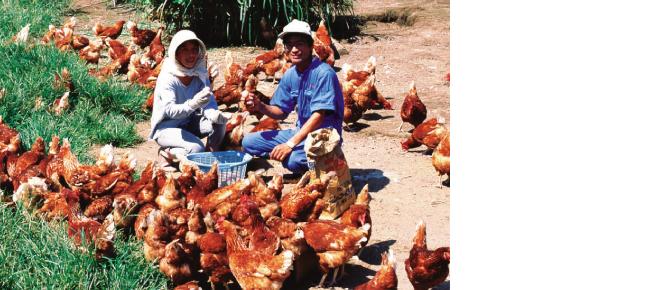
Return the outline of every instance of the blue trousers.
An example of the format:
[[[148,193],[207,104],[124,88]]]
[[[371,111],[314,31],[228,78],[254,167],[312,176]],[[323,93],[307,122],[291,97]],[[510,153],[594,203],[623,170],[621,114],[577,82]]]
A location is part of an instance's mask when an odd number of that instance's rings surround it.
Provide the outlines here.
[[[278,130],[259,132],[247,134],[243,137],[242,145],[245,152],[254,155],[262,157],[269,157],[272,150],[278,145],[285,143],[298,132],[300,128],[294,129]],[[283,167],[294,173],[303,173],[308,171],[308,167],[306,155],[304,148],[305,141],[304,140],[293,148],[293,151],[282,162]]]

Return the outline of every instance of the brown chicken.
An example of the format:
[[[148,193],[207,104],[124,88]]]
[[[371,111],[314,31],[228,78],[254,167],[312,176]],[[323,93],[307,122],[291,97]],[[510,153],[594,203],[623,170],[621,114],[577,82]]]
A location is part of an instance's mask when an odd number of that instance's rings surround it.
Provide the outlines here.
[[[224,74],[225,82],[223,85],[214,91],[214,97],[218,105],[225,104],[228,109],[233,104],[238,104],[241,98],[241,94],[243,90],[242,85],[242,80],[246,79],[243,73],[243,69],[239,65],[234,63],[231,53],[228,51],[225,57],[226,67]]]
[[[135,54],[131,56],[129,66],[128,64],[127,80],[133,83],[138,80],[141,76],[145,74],[150,71],[149,70],[141,65],[139,55]],[[152,97],[152,103],[151,108],[153,105],[153,101],[154,99]],[[153,97],[154,93],[152,93]]]
[[[16,164],[21,152],[21,140],[19,134],[12,139],[11,144],[6,147],[4,152],[6,157],[5,166],[7,174],[10,180],[16,175]]]
[[[53,135],[49,144],[48,156],[41,161],[39,165],[46,178],[50,180],[53,184],[52,189],[55,191],[60,191],[61,185],[60,177],[62,173],[63,163],[59,151],[60,147],[60,140],[57,135]]]
[[[298,225],[289,219],[274,216],[266,221],[266,224],[270,229],[272,231],[279,236],[282,245],[285,250],[289,250],[293,252],[294,256],[297,257],[306,251],[307,247],[303,232]]]
[[[169,232],[167,228],[168,224],[168,219],[167,214],[155,209],[149,213],[146,219],[147,230],[145,231],[144,240],[144,255],[147,261],[151,261],[164,257],[164,250],[166,246],[170,241]]]
[[[366,224],[359,228],[352,227],[343,225],[335,221],[327,220],[315,220],[300,224],[308,245],[315,250],[319,258],[319,266],[323,275],[318,287],[322,287],[331,267],[335,269],[332,281],[327,285],[330,286],[335,283],[337,274],[341,267],[341,278],[344,274],[344,266],[347,262],[360,248],[362,243],[367,241],[366,235],[371,225]]]
[[[438,118],[431,118],[423,123],[418,125],[413,131],[410,137],[405,141],[400,143],[403,150],[407,150],[418,147],[422,145],[426,145],[430,149],[434,149],[446,135],[448,132],[447,128],[440,123],[439,124]]]
[[[53,88],[58,89],[63,89],[66,91],[71,92],[75,90],[75,87],[73,81],[72,83],[72,78],[67,68],[63,68],[62,70],[62,74],[60,76],[58,72],[55,73],[55,79],[53,83]]]
[[[55,33],[57,29],[52,25],[49,25],[49,29],[44,36],[40,39],[39,43],[46,45],[50,43],[51,41],[55,39]]]
[[[73,43],[73,29],[68,27],[63,27],[62,30],[64,32],[64,36],[62,40],[56,42],[55,45],[60,50],[58,51],[62,52],[66,50],[72,50],[73,48],[72,41]]]
[[[193,209],[190,217],[187,222],[188,230],[185,237],[185,242],[190,245],[197,245],[197,241],[207,232],[207,228],[203,219],[205,218],[200,209],[199,205],[196,205]]]
[[[100,37],[92,42],[87,46],[80,50],[79,54],[79,58],[86,61],[87,63],[98,64],[102,49],[104,48],[103,41]]]
[[[186,196],[179,190],[179,185],[174,177],[171,176],[166,179],[165,185],[161,189],[159,195],[155,198],[155,202],[161,210],[165,213],[169,213],[173,210],[177,208],[186,208]]]
[[[62,97],[57,99],[52,103],[50,107],[50,111],[56,115],[59,115],[65,111],[66,111],[72,108],[72,106],[69,101],[70,95],[70,91],[66,91]]]
[[[450,247],[442,247],[431,251],[427,249],[426,238],[426,222],[420,221],[416,228],[416,233],[413,240],[413,246],[410,251],[409,258],[405,260],[405,269],[410,282],[416,290],[426,290],[441,284],[447,277],[449,273],[450,255]]]
[[[398,281],[397,275],[395,274],[396,262],[392,249],[388,251],[390,252],[382,254],[382,261],[380,270],[376,274],[370,281],[364,284],[358,286],[353,290],[390,290],[397,289]]]
[[[229,185],[216,189],[204,197],[199,204],[201,210],[204,215],[211,213],[214,215],[221,215],[227,217],[229,217],[239,203],[239,201],[242,195],[250,191],[256,181],[254,175],[249,175],[248,177],[237,181]]]
[[[192,273],[190,264],[188,262],[185,251],[178,239],[175,239],[165,247],[163,256],[159,264],[160,271],[170,278],[174,285],[180,285],[188,282],[191,278]]]
[[[209,171],[205,174],[201,174],[199,178],[196,181],[196,185],[191,189],[187,195],[187,208],[192,209],[196,207],[206,195],[210,194],[210,193],[218,188],[218,174],[218,161],[214,161]]]
[[[127,52],[128,48],[119,41],[109,38],[101,38],[105,41],[104,42],[108,47],[108,52],[110,57],[114,60],[115,60],[121,57]]]
[[[102,224],[83,215],[79,203],[79,192],[62,188],[62,193],[66,194],[69,214],[68,217],[68,236],[78,245],[85,243],[91,243],[95,249],[94,258],[97,259],[104,257],[110,258],[115,257],[114,246],[114,241],[116,237],[115,228],[113,221],[113,216],[109,215]]]
[[[121,159],[117,168],[116,168],[108,175],[114,175],[114,174],[118,176],[117,182],[113,189],[111,193],[114,197],[123,192],[128,188],[134,183],[133,175],[135,174],[138,161],[132,153],[128,151],[124,155]]]
[[[139,205],[136,194],[129,192],[126,189],[121,192],[114,195],[113,205],[114,209],[113,215],[116,223],[116,227],[121,228],[126,228],[130,227],[134,222],[136,218],[135,214],[139,209]],[[129,170],[124,172],[128,174]],[[119,178],[119,183],[122,182]],[[114,187],[119,187],[118,185]]]
[[[284,58],[284,45],[282,39],[278,39],[274,47],[274,49],[263,54],[258,56],[247,65],[250,67],[251,72],[248,70],[244,71],[244,73],[251,73],[255,76],[261,72],[265,72],[267,82],[268,77],[273,77],[273,84],[275,80],[275,73],[283,68],[286,62]]]
[[[106,217],[110,214],[113,209],[112,202],[113,200],[111,196],[104,196],[96,199],[91,202],[87,207],[84,212],[85,216],[90,218],[101,223],[105,220]]]
[[[191,281],[184,284],[178,286],[173,289],[174,290],[201,290],[202,288],[198,286],[198,281]]]
[[[128,29],[133,43],[137,45],[142,49],[150,45],[156,36],[157,35],[157,31],[150,30],[146,29],[142,30],[137,27],[136,23],[129,21],[127,24]]]
[[[22,171],[31,165],[38,165],[41,160],[45,157],[45,141],[39,135],[36,139],[31,149],[20,156],[16,161],[16,166],[12,176],[10,173],[10,177],[14,178]]]
[[[180,189],[186,197],[191,190],[196,184],[196,172],[201,172],[198,166],[194,163],[188,160],[185,156],[180,156],[179,167],[181,175],[176,178],[176,180],[179,185]]]
[[[273,176],[271,181],[261,189],[261,186],[254,187],[251,191],[251,198],[258,206],[262,216],[267,221],[270,217],[278,215],[280,213],[281,209],[278,202],[281,197],[284,186],[283,181],[283,174],[280,171]],[[257,180],[262,180],[258,183],[264,183],[260,176],[256,176]]]
[[[271,100],[271,98],[265,95],[256,89],[258,83],[258,79],[254,75],[250,75],[244,85],[242,93],[242,97],[247,97],[247,93],[253,93],[255,97],[259,99],[263,103],[269,105]],[[256,116],[259,121],[266,115],[258,111],[254,110],[251,111],[246,109],[245,101],[240,101],[239,103],[240,111],[248,111],[250,115]]]
[[[375,84],[376,78],[374,74],[371,74],[365,81],[354,90],[352,94],[352,98],[357,102],[362,109],[367,110],[373,108],[374,106],[373,100],[371,96]]]
[[[59,192],[47,192],[44,196],[43,206],[38,209],[37,213],[43,214],[45,219],[49,221],[66,218],[68,215],[68,207],[65,195]]]
[[[280,208],[281,206],[282,217],[290,219],[295,222],[304,222],[318,218],[322,212],[324,205],[323,197],[330,180],[335,176],[335,172],[332,171],[309,183],[309,172],[307,172],[291,191],[289,194],[282,196],[279,202]]]
[[[368,188],[368,184],[366,184],[359,194],[354,204],[342,214],[341,221],[340,219],[341,224],[357,228],[361,227],[365,224],[369,224],[370,228],[367,233],[366,237],[367,241],[361,243],[361,248],[355,256],[358,259],[370,239],[372,232],[372,223],[369,206],[370,200],[369,192]]]
[[[246,111],[242,113],[237,113],[233,114],[231,118],[226,125],[225,136],[220,147],[222,151],[227,151],[232,150],[239,151],[243,151],[242,144],[242,140],[245,133],[245,124],[250,112]]]
[[[145,72],[139,74],[139,76],[136,82],[144,87],[149,88],[154,90],[159,73],[160,73],[163,66],[164,61],[161,61],[155,68],[150,70],[146,70]],[[152,96],[152,107],[153,105],[153,100],[154,102],[153,94]]]
[[[366,110],[364,109],[353,99],[352,94],[356,88],[353,85],[347,82],[342,82],[341,85],[343,93],[344,99],[344,109],[343,122],[345,126],[344,130],[352,132],[352,128],[350,128],[349,124],[353,124],[363,117]]]
[[[81,165],[71,150],[69,140],[65,138],[60,149],[59,155],[62,160],[61,176],[63,176],[68,185],[72,187],[78,187],[84,185],[84,184],[98,179],[103,175],[105,175],[113,170],[113,151],[101,151],[95,166],[87,165]]]
[[[448,186],[451,179],[450,168],[450,134],[448,130],[447,134],[438,145],[434,151],[432,157],[432,165],[435,167],[437,175],[439,176],[439,186],[441,189],[443,185],[442,180],[442,175],[447,173],[448,177]]]
[[[334,66],[335,58],[334,52],[331,46],[332,42],[330,37],[329,32],[325,24],[324,20],[321,20],[319,27],[316,32],[314,38],[314,42],[313,55],[318,58],[322,61],[328,64],[332,67]]]
[[[146,203],[141,206],[137,217],[136,218],[134,226],[135,230],[135,236],[140,240],[144,239],[148,226],[147,218],[152,211],[156,210],[156,206],[152,203]]]
[[[121,21],[116,22],[114,26],[103,27],[100,22],[96,23],[94,27],[92,29],[95,34],[97,37],[104,36],[105,36],[112,39],[116,39],[121,35],[125,21],[123,20],[119,20]]]
[[[246,205],[246,208],[249,213],[252,223],[249,242],[249,249],[261,254],[272,255],[276,254],[280,244],[280,238],[275,233],[265,226],[264,220],[256,203],[248,199],[242,199],[241,203]]]
[[[193,211],[189,209],[185,208],[179,208],[172,210],[169,214],[169,224],[168,229],[172,240],[179,239],[185,242],[186,235],[188,232],[188,221],[192,215]]]
[[[251,129],[249,133],[261,132],[265,131],[276,130],[281,130],[281,126],[279,122],[279,121],[276,120],[268,117],[263,119],[252,129]]]
[[[13,143],[12,139],[14,139],[14,137],[19,136],[19,134],[16,130],[8,126],[4,121],[1,115],[0,117],[0,143],[6,146]],[[20,141],[20,136],[17,140]]]
[[[427,111],[425,106],[422,102],[418,96],[416,91],[415,82],[412,82],[410,86],[410,90],[408,95],[404,99],[401,109],[401,114],[402,122],[398,128],[397,132],[400,132],[404,122],[408,122],[416,127],[420,124],[426,119],[427,115]]]
[[[127,52],[119,58],[114,60],[105,67],[99,70],[90,69],[88,72],[90,75],[98,77],[107,77],[117,73],[120,74],[125,74],[128,72],[128,68],[130,61],[131,56],[134,54],[135,49],[135,45],[132,43],[130,43]]]
[[[26,210],[30,210],[36,208],[41,205],[46,193],[49,191],[45,178],[33,177],[26,182],[21,184],[18,188],[14,193],[12,197],[14,204],[22,206],[22,208]]]
[[[155,37],[152,41],[149,47],[149,51],[145,54],[143,56],[140,61],[143,66],[147,68],[152,69],[158,65],[163,60],[165,52],[165,48],[161,41],[161,35],[163,31],[163,28],[159,28]]]
[[[277,256],[261,254],[247,248],[242,238],[238,234],[233,224],[227,221],[223,221],[222,224],[225,234],[230,268],[235,278],[243,290],[263,289],[272,289],[277,290],[281,288],[285,279],[289,276],[293,261],[293,253],[289,250],[285,250]]]
[[[73,39],[71,44],[73,48],[73,49],[78,51],[88,46],[90,43],[89,39],[85,37],[77,35],[73,35]]]
[[[45,176],[41,169],[38,165],[34,164],[29,166],[14,177],[11,179],[12,181],[14,192],[18,189],[20,185],[27,182],[33,177],[44,178]]]
[[[209,276],[209,280],[212,284],[212,290],[214,287],[213,283],[222,283],[228,290],[227,282],[235,280],[229,267],[229,259],[227,255],[227,246],[225,236],[223,232],[215,232],[215,222],[210,215],[207,215],[204,220],[207,228],[207,233],[203,235],[196,243],[201,251],[200,260],[200,266],[204,272]],[[216,222],[222,223],[223,217]],[[219,230],[222,230],[222,226],[218,226]]]

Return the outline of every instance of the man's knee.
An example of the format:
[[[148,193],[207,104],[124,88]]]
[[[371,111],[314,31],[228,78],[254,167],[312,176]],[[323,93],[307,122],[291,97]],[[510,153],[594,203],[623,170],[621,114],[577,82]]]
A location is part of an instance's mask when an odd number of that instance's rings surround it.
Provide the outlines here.
[[[255,136],[254,136],[256,133],[245,134],[242,140],[242,145],[244,152],[248,153],[253,154],[259,151],[260,150],[255,150],[256,142],[253,140],[255,140]]]
[[[306,155],[302,156],[304,154],[292,154],[288,157],[288,161],[286,165],[286,168],[290,171],[294,173],[302,173],[307,171],[308,170],[308,166],[306,158]]]

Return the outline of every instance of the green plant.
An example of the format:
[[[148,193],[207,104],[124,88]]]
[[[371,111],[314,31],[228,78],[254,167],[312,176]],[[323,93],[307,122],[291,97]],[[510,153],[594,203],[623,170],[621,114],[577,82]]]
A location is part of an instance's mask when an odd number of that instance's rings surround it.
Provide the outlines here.
[[[146,261],[142,253],[142,243],[133,236],[126,235],[122,230],[118,230],[115,245],[117,258],[97,263],[89,254],[78,249],[67,236],[67,221],[56,221],[48,222],[39,217],[21,210],[12,209],[5,204],[0,204],[0,231],[4,234],[0,244],[0,289],[170,289],[171,284],[168,278],[152,263]]]
[[[260,20],[265,17],[269,23],[279,31],[286,24],[294,19],[306,21],[316,30],[321,19],[325,19],[328,29],[332,30],[331,26],[335,24],[345,26],[346,18],[337,16],[348,14],[353,14],[353,0],[230,0],[226,1],[212,0],[131,0],[131,4],[151,12],[150,16],[151,20],[158,20],[164,24],[173,31],[183,28],[191,29],[201,38],[211,44],[245,44],[252,45],[262,40]]]

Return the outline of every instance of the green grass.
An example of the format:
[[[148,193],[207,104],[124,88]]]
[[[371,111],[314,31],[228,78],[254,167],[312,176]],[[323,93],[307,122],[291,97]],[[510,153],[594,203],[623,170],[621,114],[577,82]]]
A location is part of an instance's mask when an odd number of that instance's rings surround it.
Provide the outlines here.
[[[4,203],[0,208],[0,231],[3,236],[0,247],[0,289],[170,289],[172,285],[167,277],[159,271],[158,264],[148,263],[143,256],[142,242],[132,236],[127,236],[119,229],[115,245],[117,257],[103,262],[97,262],[89,255],[77,249],[67,237],[67,221],[57,221],[49,222],[10,208]]]
[[[60,52],[52,45],[47,46],[39,45],[27,50],[25,44],[8,43],[10,39],[27,23],[32,23],[30,34],[38,39],[46,32],[48,24],[59,26],[69,16],[59,16],[56,12],[63,13],[69,2],[57,0],[58,5],[41,3],[37,0],[31,1],[8,0],[0,3],[0,24],[7,27],[0,36],[0,57],[4,60],[0,66],[0,88],[5,88],[8,94],[0,100],[0,114],[7,124],[21,133],[23,149],[30,149],[36,137],[40,136],[49,142],[53,134],[58,134],[60,138],[69,138],[73,150],[83,164],[94,161],[86,153],[92,145],[111,144],[118,147],[130,146],[144,141],[137,133],[134,126],[136,122],[147,120],[151,113],[140,109],[149,93],[146,89],[128,83],[122,75],[102,81],[87,74],[88,68],[96,68],[96,65],[88,65],[80,59],[75,51]],[[69,98],[74,108],[60,115],[52,114],[47,106],[65,94],[64,88],[53,88],[54,75],[64,68],[68,68],[76,89]],[[37,109],[35,103],[39,97],[46,106]]]

